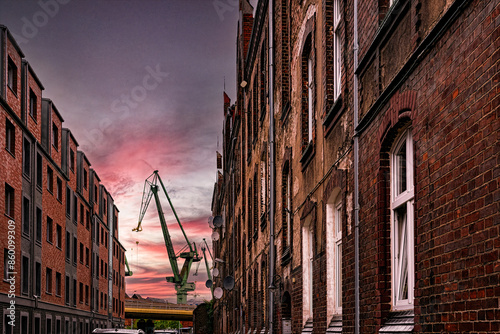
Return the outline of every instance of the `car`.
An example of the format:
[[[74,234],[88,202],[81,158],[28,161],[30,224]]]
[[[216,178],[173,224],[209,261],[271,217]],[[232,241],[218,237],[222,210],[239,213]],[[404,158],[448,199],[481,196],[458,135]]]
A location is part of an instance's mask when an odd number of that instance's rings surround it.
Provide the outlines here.
[[[125,334],[144,334],[146,333],[142,330],[140,329],[122,329],[116,328],[106,329],[102,329],[96,328],[98,329],[94,329],[92,333],[106,333]]]

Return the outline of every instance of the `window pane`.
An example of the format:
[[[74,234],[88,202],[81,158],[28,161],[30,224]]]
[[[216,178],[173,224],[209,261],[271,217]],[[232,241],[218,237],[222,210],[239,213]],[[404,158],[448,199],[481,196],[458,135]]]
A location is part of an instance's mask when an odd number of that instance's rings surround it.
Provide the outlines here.
[[[406,140],[401,146],[399,150],[396,154],[396,181],[396,196],[407,190],[407,181],[406,158]]]
[[[407,242],[407,218],[406,205],[404,205],[399,208],[395,210],[395,212],[397,239],[395,242],[396,248],[396,265],[397,263],[396,272],[396,287],[397,291],[396,295],[398,300],[404,300],[408,299],[408,265]]]

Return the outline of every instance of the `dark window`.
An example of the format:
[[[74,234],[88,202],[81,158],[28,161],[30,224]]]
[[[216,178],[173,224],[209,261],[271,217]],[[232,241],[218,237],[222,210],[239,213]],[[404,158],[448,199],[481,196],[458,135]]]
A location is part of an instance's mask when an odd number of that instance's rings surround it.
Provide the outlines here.
[[[83,304],[84,291],[83,290],[83,284],[81,281],[79,284],[79,293],[80,291],[79,298],[79,302]]]
[[[56,247],[61,248],[62,246],[62,229],[61,225],[57,224],[56,225]]]
[[[85,263],[88,268],[89,265],[89,248],[86,247],[85,259]]]
[[[4,280],[8,279],[9,277],[9,262],[8,264],[9,258],[8,249],[4,249]]]
[[[34,333],[41,333],[41,318],[37,317],[34,320]]]
[[[41,269],[41,264],[40,262],[36,262],[35,269],[35,295],[39,297],[41,296],[41,274],[42,276]]]
[[[84,208],[83,204],[80,204],[80,222],[83,226],[84,222],[84,218],[85,218],[84,212]]]
[[[56,319],[56,333],[61,333],[61,319]]]
[[[73,263],[75,264],[77,263],[77,259],[78,245],[77,238],[75,235],[73,238]]]
[[[55,292],[57,296],[61,296],[61,273],[57,272],[56,273],[56,290]]]
[[[62,201],[62,181],[58,176],[57,178],[57,199],[60,201]]]
[[[84,257],[84,248],[83,243],[80,242],[80,263],[84,264],[83,263]]]
[[[73,213],[74,211],[73,221],[76,225],[77,224],[78,216],[78,203],[76,193],[73,193]]]
[[[48,268],[46,268],[46,293],[48,294],[52,294],[52,269]]]
[[[52,169],[48,166],[47,167],[47,188],[51,194],[52,192],[53,194],[53,173]]]
[[[67,231],[66,234],[66,260],[69,261],[71,257],[71,237],[70,232]]]
[[[37,172],[36,176],[37,178],[36,183],[39,188],[42,188],[43,176],[43,166],[42,157],[38,152],[37,155],[36,161],[37,167]]]
[[[22,315],[21,318],[21,334],[28,334],[29,332],[28,320],[28,316],[26,315]]]
[[[59,130],[56,124],[54,122],[52,125],[52,143],[53,147],[57,150],[59,149],[58,143],[59,137]]]
[[[69,217],[71,216],[71,191],[69,187],[67,187],[66,192],[66,216]]]
[[[89,230],[90,228],[90,215],[88,210],[86,210],[86,229]]]
[[[70,303],[70,280],[69,276],[66,276],[65,281],[65,301],[66,305],[69,305]]]
[[[8,61],[8,81],[7,83],[9,88],[17,95],[17,67],[12,59],[9,56]]]
[[[31,144],[25,137],[23,140],[23,172],[26,176],[30,176],[31,174]]]
[[[47,224],[46,228],[47,238],[47,242],[52,243],[53,243],[53,220],[49,217],[47,215]]]
[[[15,218],[14,212],[15,213],[14,209],[15,197],[14,190],[11,186],[6,183],[5,184],[5,213],[8,217]]]
[[[77,300],[77,280],[75,279],[73,279],[73,306],[76,306]],[[74,325],[76,325],[75,322]]]
[[[24,234],[29,236],[30,230],[30,201],[27,197],[23,197],[23,206],[22,210],[23,214],[22,219],[23,229],[22,229]]]
[[[87,285],[85,285],[85,304],[88,305],[89,303],[89,286]]]
[[[47,318],[46,321],[46,333],[48,334],[52,334],[52,320],[51,318]]]
[[[36,210],[36,241],[37,241],[41,243],[42,237],[42,211],[41,209],[37,207]]]
[[[29,262],[29,258],[25,256],[22,256],[22,262],[21,275],[22,273],[21,279],[22,277],[21,286],[21,292],[24,294],[28,294],[29,290],[29,268],[30,264]]]
[[[83,179],[84,184],[84,188],[87,189],[88,178],[88,174],[86,169],[84,169],[83,173],[83,177],[84,181]]]
[[[6,120],[6,149],[13,155],[15,155],[15,127],[7,118]]]
[[[30,89],[30,96],[29,109],[29,113],[35,120],[36,122],[37,118],[37,97],[35,93]]]
[[[74,149],[70,149],[70,168],[73,172],[74,171],[75,165],[75,154],[73,150]]]

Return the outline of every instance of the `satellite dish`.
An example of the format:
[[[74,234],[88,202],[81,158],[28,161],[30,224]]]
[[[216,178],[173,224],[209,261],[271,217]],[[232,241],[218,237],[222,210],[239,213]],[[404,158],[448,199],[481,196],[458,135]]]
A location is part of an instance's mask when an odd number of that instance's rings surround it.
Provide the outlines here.
[[[223,224],[223,220],[222,216],[218,215],[214,217],[213,222],[214,227],[217,228],[221,227]]]
[[[219,271],[218,268],[213,268],[213,273],[212,273],[214,277],[217,277],[219,275]]]
[[[209,279],[208,279],[205,284],[205,285],[207,288],[211,288],[213,284],[213,281]]]
[[[218,287],[214,290],[214,296],[216,299],[220,299],[223,295],[223,291],[222,288]]]
[[[215,230],[212,234],[212,240],[216,241],[219,240],[219,233],[216,231]]]
[[[213,217],[211,215],[208,220],[208,225],[211,226],[209,227],[213,229],[214,227],[213,221]]]
[[[229,291],[231,291],[234,287],[235,282],[233,277],[231,276],[226,276],[224,279],[223,284],[224,288]]]

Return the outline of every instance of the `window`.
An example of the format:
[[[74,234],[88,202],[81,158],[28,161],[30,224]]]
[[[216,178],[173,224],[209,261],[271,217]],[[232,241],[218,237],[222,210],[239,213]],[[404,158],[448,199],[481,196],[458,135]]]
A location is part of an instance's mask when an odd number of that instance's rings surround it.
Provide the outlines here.
[[[9,185],[5,182],[5,213],[8,217],[15,218],[14,213],[15,213],[14,209],[15,199],[14,189]]]
[[[62,246],[62,229],[61,225],[57,224],[56,225],[56,247],[61,248]]]
[[[79,284],[79,292],[80,292],[79,297],[79,301],[82,305],[83,303],[84,292],[83,289],[83,284],[81,281]]]
[[[69,187],[67,187],[66,190],[66,215],[67,217],[71,217],[71,191]]]
[[[50,193],[53,193],[53,171],[48,165],[47,167],[47,188]]]
[[[9,256],[8,249],[5,248],[4,251],[4,280],[10,279],[9,278],[9,262]]]
[[[29,177],[31,174],[31,143],[25,138],[23,138],[23,174]]]
[[[86,210],[86,229],[89,230],[90,228],[90,215],[88,210]]]
[[[264,157],[260,163],[260,174],[261,184],[260,195],[261,217],[264,217],[267,211],[267,182],[268,178],[266,157]],[[261,223],[262,225],[262,220]]]
[[[77,254],[78,250],[77,252],[78,246],[77,238],[75,235],[73,238],[73,263],[76,264],[77,262]]]
[[[56,273],[56,291],[55,289],[56,296],[61,296],[61,283],[62,285],[61,278],[62,278],[61,273],[57,272]]]
[[[77,302],[77,280],[75,279],[73,279],[73,306],[76,306]]]
[[[83,204],[80,204],[80,222],[83,226],[84,222],[84,219],[85,215],[84,208]]]
[[[340,96],[341,91],[340,87],[341,85],[341,51],[340,32],[340,28],[339,30],[341,20],[340,7],[340,0],[334,0],[333,7],[333,62],[333,70],[334,80],[333,84],[334,94],[334,101]]]
[[[53,243],[53,221],[48,215],[47,217],[47,223],[46,230],[47,236],[46,238],[47,242],[52,243]]]
[[[9,56],[8,58],[8,79],[7,83],[8,87],[12,90],[13,93],[17,95],[17,67],[14,62]]]
[[[29,113],[32,118],[33,117],[36,122],[37,120],[37,97],[35,93],[30,89]]]
[[[52,269],[51,269],[47,267],[46,270],[46,293],[48,294],[52,294]]]
[[[41,209],[37,207],[36,210],[36,241],[40,243],[41,243],[42,239],[42,211]]]
[[[77,224],[78,216],[78,203],[76,193],[73,193],[73,214],[74,212],[73,221],[76,225]]]
[[[83,264],[84,256],[84,248],[83,243],[80,242],[80,263]]]
[[[58,144],[59,138],[59,130],[56,124],[54,122],[52,125],[52,145],[57,151],[59,148]]]
[[[56,318],[56,333],[61,333],[61,320],[60,318]]]
[[[88,179],[88,174],[86,169],[84,169],[83,172],[83,178],[84,188],[87,189]]]
[[[282,177],[282,240],[283,238],[282,247],[284,255],[290,252],[291,243],[292,227],[292,206],[292,193],[291,184],[292,180],[290,170],[290,163],[291,162],[287,161],[284,167]]]
[[[25,235],[29,236],[30,232],[30,201],[27,197],[23,197],[23,202],[22,213],[23,211],[22,220],[23,228],[22,230]]]
[[[52,334],[52,319],[48,317],[46,319],[46,333],[48,334]]]
[[[70,304],[70,277],[66,275],[65,282],[65,304],[68,305]]]
[[[57,179],[57,200],[62,201],[62,181],[58,176]]]
[[[71,237],[70,232],[66,231],[66,259],[69,263],[69,261],[71,257]]]
[[[20,333],[23,334],[28,334],[29,332],[29,323],[28,318],[29,320],[28,314],[22,314],[21,317],[21,329]]]
[[[308,143],[312,141],[313,125],[313,88],[314,80],[313,73],[314,69],[313,68],[313,64],[312,53],[309,53],[307,60],[307,97],[308,101],[307,108],[307,139]]]
[[[311,218],[307,219],[302,228],[303,241],[302,239],[303,259],[302,258],[303,267],[303,323],[310,319],[312,319],[313,315],[313,260],[314,259],[313,244],[314,238],[313,233],[313,227],[311,222]]]
[[[333,314],[341,314],[342,310],[342,206],[340,189],[336,187],[325,206],[326,213],[327,253],[327,276],[332,278],[327,281],[327,319],[330,319]]]
[[[315,82],[315,64],[312,39],[312,32],[307,36],[302,55],[302,101],[301,130],[301,139],[302,137],[301,149],[302,155],[307,155],[308,158],[311,151],[307,150],[313,146],[311,146],[314,135],[314,120]],[[307,160],[301,162],[309,161]]]
[[[35,317],[34,322],[34,333],[41,333],[41,319],[38,315],[38,317]]]
[[[412,136],[410,130],[406,130],[395,146],[390,156],[391,162],[391,243],[392,265],[392,294],[393,308],[396,310],[409,309],[413,308],[414,273],[413,214],[414,193],[413,180],[413,151]]]
[[[36,162],[37,166],[36,183],[37,187],[41,189],[42,188],[43,176],[42,172],[43,170],[43,166],[42,157],[38,152],[37,155]]]
[[[88,305],[89,303],[89,286],[87,285],[85,285],[85,304]]]
[[[29,270],[30,262],[28,257],[24,256],[22,256],[22,260],[21,277],[22,281],[21,282],[21,293],[24,294],[28,294],[29,292],[29,284],[30,286],[29,277]]]
[[[86,247],[85,252],[85,264],[88,268],[89,264],[89,258],[90,254],[89,256],[90,252],[89,254],[89,248]]]
[[[42,270],[40,262],[36,262],[35,267],[35,295],[39,297],[41,296],[41,274],[42,276],[41,270]]]
[[[6,121],[6,150],[12,154],[13,155],[15,155],[15,127],[7,118]]]
[[[75,172],[74,171],[75,167],[75,154],[73,149],[70,149],[70,167],[71,171]]]

